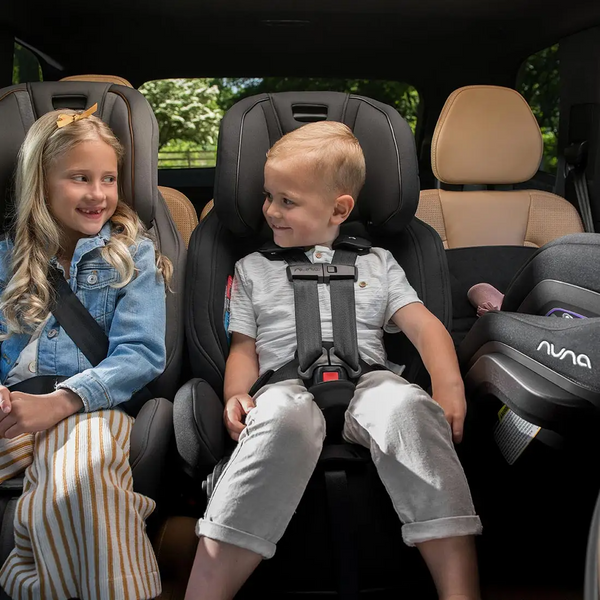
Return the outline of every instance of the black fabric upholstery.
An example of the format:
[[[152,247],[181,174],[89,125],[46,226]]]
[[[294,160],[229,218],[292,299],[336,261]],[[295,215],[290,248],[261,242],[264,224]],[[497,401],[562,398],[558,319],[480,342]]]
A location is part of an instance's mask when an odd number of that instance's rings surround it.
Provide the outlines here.
[[[265,152],[280,136],[309,120],[334,119],[344,121],[354,130],[365,152],[368,179],[350,219],[341,228],[340,234],[370,239],[372,243],[389,249],[407,273],[407,277],[427,306],[449,327],[451,311],[448,273],[442,241],[432,228],[413,218],[418,200],[419,184],[414,143],[409,127],[393,108],[362,98],[337,93],[303,92],[255,96],[241,101],[227,112],[221,124],[214,195],[215,208],[193,233],[190,242],[186,281],[186,332],[193,380],[175,398],[174,417],[177,446],[189,474],[202,479],[232,445],[223,427],[221,398],[228,341],[226,330],[228,304],[227,293],[237,260],[261,247],[271,236],[262,215]],[[329,438],[316,471],[273,560],[250,579],[249,586],[267,572],[267,585],[257,587],[264,596],[264,590],[323,591],[328,594],[347,588],[343,573],[335,569],[335,558],[343,562],[351,554],[357,552],[360,571],[353,580],[362,590],[375,586],[384,590],[397,584],[398,553],[389,552],[389,547],[400,546],[399,522],[385,493],[378,495],[382,488],[370,460],[353,458],[364,449],[348,444],[339,447]],[[337,531],[329,532],[331,520],[326,501],[323,472],[345,471],[349,484],[350,504],[355,508],[349,518],[356,520],[356,545],[344,552]],[[391,360],[406,365],[406,378],[427,387],[429,379],[416,351],[403,335],[386,336],[386,344]],[[327,455],[332,448],[340,452],[333,459]],[[403,555],[400,562],[403,568],[409,564]],[[341,574],[343,581],[331,581]],[[383,570],[391,562],[395,567]]]
[[[229,230],[238,235],[246,236],[260,232],[263,222],[261,209],[263,202],[263,171],[268,149],[282,135],[300,127],[306,123],[302,115],[316,108],[329,120],[345,122],[352,128],[364,151],[367,171],[366,181],[350,219],[367,223],[370,233],[393,234],[402,230],[415,213],[419,195],[418,169],[413,135],[408,125],[393,108],[370,99],[336,92],[286,92],[277,94],[262,94],[244,99],[231,108],[223,120],[220,128],[214,194],[215,208],[221,220]]]
[[[191,236],[186,277],[186,331],[192,376],[202,378],[221,398],[228,343],[225,324],[227,307],[226,291],[237,260],[259,248],[265,242],[265,227],[261,209],[263,201],[263,173],[266,151],[281,134],[303,124],[292,116],[300,111],[319,110],[329,118],[345,119],[352,126],[365,151],[367,166],[367,180],[358,202],[359,208],[342,227],[340,233],[370,239],[373,244],[389,249],[404,269],[410,282],[426,305],[449,330],[452,313],[448,271],[443,246],[434,229],[413,217],[417,205],[419,184],[413,137],[408,126],[393,108],[366,99],[338,93],[300,92],[256,96],[241,101],[228,111],[221,124],[214,208]],[[188,417],[201,418],[201,414],[190,415],[184,401],[175,401],[176,437],[181,456],[192,461],[205,460],[206,466],[215,465],[214,449],[203,453],[202,448],[215,448],[205,435],[208,425],[192,425]],[[415,349],[403,334],[385,335],[385,342],[391,361],[406,365],[405,377],[428,388],[428,375]],[[198,464],[188,463],[189,471],[198,471]],[[220,421],[216,421],[213,427],[221,427]]]
[[[183,273],[185,269],[186,249],[157,186],[158,126],[150,105],[141,93],[134,89],[108,83],[69,81],[18,84],[0,90],[0,126],[2,133],[0,148],[0,224],[10,211],[12,186],[18,151],[32,123],[46,112],[63,108],[84,109],[98,103],[96,115],[108,124],[125,148],[125,160],[121,175],[125,201],[133,207],[155,238],[160,251],[172,261],[175,275],[172,286],[174,293],[167,295],[167,365],[165,371],[150,387],[155,395],[173,399],[179,383],[184,337],[182,313],[184,289]]]
[[[567,235],[552,241],[537,250],[515,275],[506,293],[502,308],[506,311],[517,311],[525,298],[537,283],[543,280],[554,280],[578,286],[600,294],[600,272],[598,268],[600,257],[600,234],[585,233]]]
[[[477,319],[476,310],[469,301],[467,295],[468,290],[474,285],[483,282],[488,283],[505,293],[514,275],[524,263],[536,250],[532,248],[517,246],[490,246],[486,247],[450,249],[446,251],[452,292],[453,321],[452,332],[454,343],[458,346]]]
[[[164,468],[169,448],[173,435],[173,403],[163,398],[154,398],[146,402],[136,417],[130,440],[130,462],[136,491],[155,500],[158,499],[160,487],[160,474],[164,472]]]
[[[600,363],[600,346],[598,342],[600,335],[600,318],[582,319],[567,319],[493,311],[480,318],[465,339],[459,350],[459,357],[461,364],[466,366],[476,354],[487,342],[497,342],[515,350],[569,380],[584,389],[597,394],[600,393],[600,380],[597,374],[597,370]]]

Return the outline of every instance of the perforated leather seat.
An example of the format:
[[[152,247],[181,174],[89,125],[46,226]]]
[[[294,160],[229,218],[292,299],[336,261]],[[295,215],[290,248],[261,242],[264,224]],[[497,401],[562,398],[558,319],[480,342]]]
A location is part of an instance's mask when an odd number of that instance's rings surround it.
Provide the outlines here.
[[[440,115],[433,138],[431,156],[434,175],[441,183],[453,185],[508,185],[522,183],[532,178],[537,171],[542,157],[543,141],[537,121],[523,97],[513,89],[493,86],[469,86],[458,89],[450,95]],[[421,191],[417,217],[433,226],[438,231],[446,249],[479,246],[513,245],[537,248],[560,236],[584,231],[580,218],[575,208],[563,198],[547,192],[531,189],[452,191],[441,189]]]
[[[453,189],[422,190],[416,216],[436,229],[446,249],[452,289],[453,319],[452,333],[455,343],[459,344],[476,319],[476,312],[467,299],[467,291],[472,285],[482,282],[490,283],[504,293],[515,274],[536,249],[555,239],[568,234],[583,232],[582,222],[575,208],[566,200],[554,194],[534,189],[513,189],[514,185],[528,181],[536,174],[542,157],[543,141],[537,121],[523,97],[512,88],[480,85],[460,88],[450,95],[442,111],[434,133],[431,155],[433,172],[442,185]]]

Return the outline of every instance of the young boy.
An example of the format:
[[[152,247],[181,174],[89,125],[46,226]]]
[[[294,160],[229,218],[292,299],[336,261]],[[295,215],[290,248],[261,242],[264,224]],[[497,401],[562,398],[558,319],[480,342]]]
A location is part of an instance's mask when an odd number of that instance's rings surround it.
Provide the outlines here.
[[[345,417],[344,439],[369,448],[379,474],[403,523],[403,541],[418,547],[431,572],[441,599],[480,599],[473,535],[481,532],[481,523],[474,511],[468,485],[451,440],[460,441],[466,408],[464,390],[452,341],[442,324],[424,307],[389,251],[373,247],[369,253],[357,257],[358,280],[355,286],[357,331],[361,357],[368,363],[386,364],[382,331],[403,331],[417,348],[431,376],[434,402],[423,390],[389,371],[376,370],[361,376]],[[297,346],[293,286],[287,279],[285,261],[271,261],[255,252],[236,263],[230,325],[232,340],[225,373],[225,427],[238,445],[214,489],[205,514],[196,527],[200,540],[185,600],[231,599],[263,558],[271,557],[293,514],[316,465],[325,435],[324,416],[299,379],[264,386],[252,399],[247,392],[261,373],[280,367],[292,359]],[[311,262],[331,263],[334,252],[331,248],[365,181],[365,160],[359,144],[349,128],[338,122],[319,122],[304,126],[284,136],[269,151],[265,168],[265,198],[263,213],[273,233],[275,243],[282,247],[304,247]],[[331,301],[326,284],[318,285],[323,339],[332,340]]]

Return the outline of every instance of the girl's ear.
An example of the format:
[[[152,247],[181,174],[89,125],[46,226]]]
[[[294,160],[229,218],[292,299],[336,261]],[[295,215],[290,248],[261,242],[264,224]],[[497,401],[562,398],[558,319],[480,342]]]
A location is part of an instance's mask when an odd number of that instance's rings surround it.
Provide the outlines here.
[[[354,206],[354,199],[349,194],[345,194],[338,197],[335,201],[334,210],[332,216],[333,224],[339,225],[347,219],[351,212]]]

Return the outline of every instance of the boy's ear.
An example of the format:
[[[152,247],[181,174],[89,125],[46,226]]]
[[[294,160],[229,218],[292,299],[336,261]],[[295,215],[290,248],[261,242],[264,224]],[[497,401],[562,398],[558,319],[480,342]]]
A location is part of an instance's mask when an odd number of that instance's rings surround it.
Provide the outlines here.
[[[350,214],[354,206],[354,201],[353,197],[347,194],[339,196],[335,201],[335,205],[332,217],[334,224],[340,224],[346,220]]]

